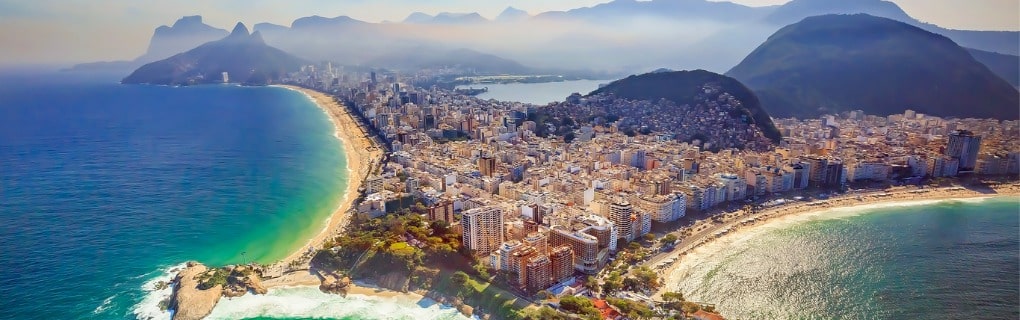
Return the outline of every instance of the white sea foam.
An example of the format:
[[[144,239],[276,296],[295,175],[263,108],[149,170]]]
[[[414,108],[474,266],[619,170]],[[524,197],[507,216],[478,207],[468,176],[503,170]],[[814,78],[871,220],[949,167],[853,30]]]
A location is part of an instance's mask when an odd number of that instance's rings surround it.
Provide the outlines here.
[[[339,318],[350,317],[360,319],[406,319],[425,320],[468,319],[453,308],[441,305],[428,298],[414,299],[406,296],[380,297],[351,294],[346,297],[322,293],[315,286],[274,287],[265,295],[250,294],[237,298],[222,298],[207,319],[236,319],[257,317],[322,318]],[[169,311],[161,310],[159,306],[160,302],[169,299],[173,289],[169,287],[156,291],[156,284],[160,281],[169,282],[178,271],[186,267],[185,263],[165,268],[142,286],[145,295],[142,301],[135,305],[132,311],[136,318],[149,320],[170,319],[172,315]],[[104,301],[96,310],[97,315],[108,308],[115,295]]]
[[[134,306],[132,311],[138,319],[171,319],[171,312],[162,310],[159,306],[160,302],[169,299],[172,294],[172,287],[168,286],[161,290],[156,290],[157,283],[161,281],[169,283],[177,272],[186,267],[185,263],[172,266],[166,268],[156,276],[143,284],[142,289],[145,293],[143,300]]]
[[[113,300],[117,295],[118,294],[115,294],[105,299],[104,300],[101,304],[94,309],[93,314],[99,314],[103,312],[108,309],[109,309]]]
[[[468,319],[453,308],[444,306],[428,298],[410,299],[406,296],[388,297],[380,297],[351,294],[345,297],[320,292],[317,287],[307,286],[273,288],[266,295],[246,295],[238,298],[222,299],[206,319],[236,319],[256,317],[321,318],[392,319],[413,319],[417,320],[436,319]]]

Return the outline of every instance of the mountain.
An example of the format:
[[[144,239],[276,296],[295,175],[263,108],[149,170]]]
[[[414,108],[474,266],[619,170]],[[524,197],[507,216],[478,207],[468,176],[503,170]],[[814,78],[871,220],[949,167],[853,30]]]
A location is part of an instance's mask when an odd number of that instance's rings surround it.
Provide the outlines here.
[[[109,70],[132,70],[146,63],[166,58],[170,56],[196,47],[207,42],[222,38],[227,35],[227,31],[204,24],[200,15],[186,16],[179,19],[171,26],[161,26],[156,28],[150,40],[146,53],[133,60],[127,61],[92,62],[79,64],[66,69],[70,71]]]
[[[134,84],[141,83],[170,85],[204,83],[223,83],[221,72],[229,72],[229,82],[248,84],[262,84],[269,83],[288,72],[299,70],[305,61],[265,44],[260,32],[249,34],[248,30],[242,23],[238,23],[230,34],[222,39],[206,43],[190,50],[165,59],[144,65],[122,80],[123,83]]]
[[[472,24],[488,22],[489,21],[477,13],[458,13],[442,12],[434,16],[419,12],[414,12],[404,19],[402,23],[409,24]]]
[[[252,27],[252,32],[257,32],[261,33],[265,37],[271,34],[276,35],[281,33],[285,33],[288,29],[288,27],[271,23],[257,23]]]
[[[483,17],[479,14],[474,12],[470,13],[453,13],[444,12],[437,14],[433,20],[433,23],[444,24],[469,24],[484,23],[489,21]]]
[[[978,61],[985,65],[994,73],[1008,82],[1015,87],[1020,86],[1020,57],[1013,55],[1009,55],[991,52],[968,48],[968,52]]]
[[[769,115],[762,107],[754,93],[738,80],[722,75],[703,70],[692,71],[661,71],[631,76],[608,84],[590,93],[588,97],[600,94],[611,94],[617,98],[654,101],[665,99],[680,105],[689,105],[693,106],[703,104],[706,85],[719,86],[719,92],[706,100],[712,101],[721,101],[717,98],[719,93],[727,93],[740,102],[729,112],[728,117],[741,119],[745,124],[756,124],[763,135],[774,142],[778,142],[781,137]]]
[[[419,12],[413,12],[406,18],[401,22],[411,24],[419,24],[430,23],[435,17],[431,15],[425,13]]]
[[[883,17],[912,24],[917,22],[896,4],[888,1],[878,0],[792,0],[778,7],[769,15],[764,20],[776,25],[783,26],[797,22],[807,17],[828,14],[849,14],[864,13],[874,16]]]
[[[864,14],[849,15],[829,15],[810,17],[781,29],[770,37],[727,74],[754,89],[764,106],[774,116],[813,117],[817,115],[858,109],[870,114],[886,115],[900,113],[909,108],[929,115],[943,116],[1018,119],[1019,91],[971,56],[966,50],[947,38],[898,21]]]
[[[525,11],[511,7],[506,7],[495,19],[495,21],[502,22],[509,22],[522,21],[530,18],[530,15]]]
[[[360,64],[379,55],[380,52],[389,52],[418,45],[418,41],[403,33],[395,32],[391,30],[404,24],[385,24],[365,22],[345,16],[338,16],[330,18],[318,16],[310,16],[295,19],[289,27],[272,24],[257,24],[255,29],[263,35],[267,44],[311,61],[321,61],[325,60],[352,65]]]
[[[982,50],[1015,55],[1020,54],[1020,32],[953,30],[922,22],[910,16],[893,2],[881,0],[793,0],[779,7],[764,19],[770,23],[781,26],[791,24],[810,16],[829,14],[851,14],[862,13],[892,19],[912,25],[928,31],[946,36],[962,46],[976,48]]]
[[[751,7],[729,2],[698,0],[651,0],[647,1],[629,0],[616,0],[600,4],[590,7],[579,8],[566,11],[552,11],[539,14],[535,18],[546,19],[580,20],[597,23],[653,17],[671,20],[709,20],[729,23],[759,19],[770,13],[773,7]]]
[[[147,50],[145,54],[136,59],[136,61],[143,63],[164,59],[173,55],[196,47],[201,44],[218,39],[222,38],[228,35],[227,31],[204,24],[200,15],[186,16],[178,20],[170,27],[164,25],[157,28],[155,30]]]

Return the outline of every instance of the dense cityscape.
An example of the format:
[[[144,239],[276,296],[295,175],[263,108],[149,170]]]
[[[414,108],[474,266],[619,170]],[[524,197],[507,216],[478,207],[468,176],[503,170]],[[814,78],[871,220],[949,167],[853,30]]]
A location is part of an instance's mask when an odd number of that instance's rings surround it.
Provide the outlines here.
[[[848,192],[908,185],[919,186],[946,178],[1015,174],[1020,172],[1020,142],[1010,138],[1020,134],[1020,122],[985,119],[945,119],[909,111],[888,116],[869,115],[856,111],[814,119],[777,119],[775,123],[783,138],[777,146],[768,147],[768,140],[748,129],[749,136],[727,130],[726,110],[700,114],[669,113],[677,106],[669,101],[630,101],[603,95],[584,97],[576,94],[546,106],[478,99],[445,89],[415,87],[414,83],[429,83],[429,73],[406,76],[385,72],[346,73],[327,64],[308,67],[283,81],[331,94],[360,116],[383,146],[389,147],[389,158],[367,180],[357,214],[371,219],[406,211],[413,202],[425,207],[415,212],[433,222],[442,221],[460,236],[466,253],[489,274],[499,274],[500,285],[525,298],[588,296],[603,315],[622,309],[603,300],[623,298],[642,302],[664,315],[664,299],[678,293],[663,292],[661,281],[647,267],[635,268],[659,251],[668,251],[683,240],[683,233],[670,233],[710,213],[742,211],[797,200],[820,200]],[[706,125],[733,139],[720,141],[714,148],[683,132],[707,129],[690,127],[692,123]],[[741,103],[724,93],[716,102],[704,99],[714,109]],[[557,120],[540,124],[532,121],[539,112]],[[660,131],[674,121],[684,126],[678,131]],[[624,132],[620,126],[647,128],[638,132]],[[707,83],[702,89],[707,95],[717,88]],[[693,308],[711,310],[711,303]],[[702,117],[694,121],[684,121],[684,117]]]
[[[0,319],[227,320],[231,319],[596,320],[854,319],[1020,319],[1020,19],[1019,1],[816,0],[326,1],[248,2],[188,0],[65,2],[1,0],[0,57],[0,226]]]

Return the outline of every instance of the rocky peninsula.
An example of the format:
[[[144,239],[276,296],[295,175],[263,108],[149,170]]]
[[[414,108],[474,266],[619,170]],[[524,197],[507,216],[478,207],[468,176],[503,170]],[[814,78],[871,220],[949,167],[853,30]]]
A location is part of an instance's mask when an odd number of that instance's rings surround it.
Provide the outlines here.
[[[209,268],[199,262],[189,262],[186,268],[179,272],[170,284],[175,288],[168,305],[169,309],[174,310],[173,320],[193,320],[205,318],[212,310],[221,297],[237,297],[242,296],[250,292],[256,294],[265,294],[268,290],[262,283],[260,278],[261,270],[248,266],[228,266],[220,268]]]

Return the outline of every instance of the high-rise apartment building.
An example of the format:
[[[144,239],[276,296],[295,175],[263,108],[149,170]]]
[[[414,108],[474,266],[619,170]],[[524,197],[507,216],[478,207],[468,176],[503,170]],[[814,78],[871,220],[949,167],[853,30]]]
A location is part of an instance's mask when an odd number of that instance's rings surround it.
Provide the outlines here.
[[[483,156],[478,159],[478,167],[480,172],[482,176],[490,177],[494,176],[496,168],[496,158]]]
[[[486,255],[498,249],[498,246],[504,241],[505,227],[503,221],[503,213],[502,209],[496,206],[486,206],[468,210],[463,213],[461,221],[463,245],[472,250],[478,255]]]
[[[435,221],[444,221],[450,224],[455,223],[454,206],[453,201],[447,200],[444,199],[434,204],[428,208],[428,216],[430,220]]]
[[[629,242],[633,240],[636,233],[633,227],[633,222],[637,220],[637,216],[635,215],[633,206],[628,201],[617,201],[610,204],[609,213],[609,219],[615,224],[618,235],[618,238]]]
[[[557,226],[549,234],[549,243],[551,247],[570,246],[574,257],[575,268],[589,274],[594,274],[601,267],[599,241],[596,237],[581,231],[574,232],[562,227]]]
[[[536,248],[540,254],[544,254],[548,253],[549,249],[548,242],[548,238],[547,234],[539,232],[530,232],[532,233],[527,233],[523,240],[525,244]]]
[[[525,273],[527,273],[526,281],[527,281],[526,289],[530,292],[535,292],[547,288],[553,284],[552,269],[552,263],[549,257],[542,255],[537,255],[530,259],[529,259],[525,267]]]
[[[958,130],[950,133],[945,153],[945,155],[953,158],[959,160],[959,171],[973,171],[976,166],[980,149],[981,137],[973,134],[972,132],[964,130]]]
[[[554,282],[558,282],[563,281],[569,278],[573,275],[574,271],[573,254],[572,249],[568,246],[559,246],[551,249],[549,256],[552,266],[552,278]]]

